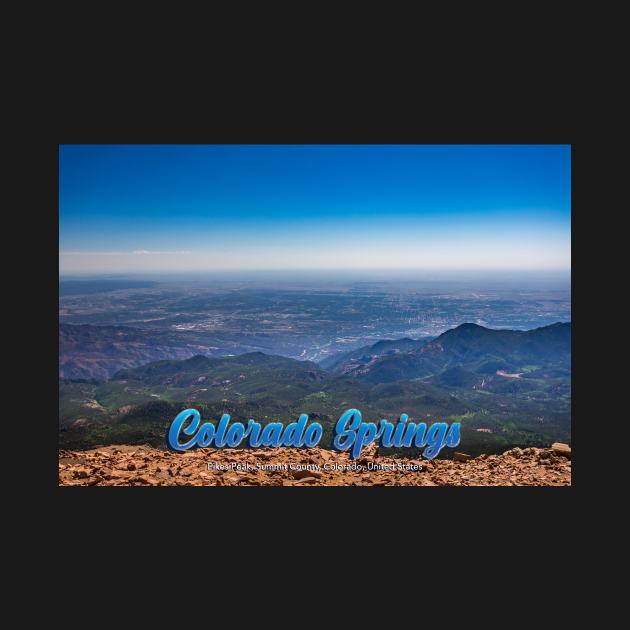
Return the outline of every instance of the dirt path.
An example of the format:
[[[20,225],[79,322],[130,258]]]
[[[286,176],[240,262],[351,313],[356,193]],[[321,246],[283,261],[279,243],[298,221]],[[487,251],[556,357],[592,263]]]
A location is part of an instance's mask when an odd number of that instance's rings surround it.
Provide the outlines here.
[[[502,370],[497,370],[496,373],[497,375],[509,378],[515,378],[519,379],[521,378],[523,373],[508,373]]]

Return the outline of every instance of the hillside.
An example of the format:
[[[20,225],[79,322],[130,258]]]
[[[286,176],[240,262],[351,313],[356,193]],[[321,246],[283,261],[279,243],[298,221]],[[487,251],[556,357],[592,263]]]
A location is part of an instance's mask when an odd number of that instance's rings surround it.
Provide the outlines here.
[[[249,390],[256,389],[263,382],[267,385],[271,375],[278,381],[314,382],[323,380],[329,375],[316,364],[306,361],[299,361],[279,356],[269,355],[259,352],[254,352],[231,357],[211,358],[199,355],[183,361],[175,360],[156,361],[140,367],[118,371],[112,377],[111,381],[134,380],[150,385],[167,385],[175,387],[209,386],[218,386],[240,380],[245,381],[240,389]]]
[[[552,369],[568,372],[570,368],[571,342],[571,323],[559,323],[527,331],[499,330],[488,329],[471,323],[466,323],[444,333],[435,339],[409,351],[382,357],[365,365],[360,366],[352,372],[356,377],[379,383],[405,379],[426,378],[453,367],[459,367],[478,374],[495,373],[499,370],[509,373],[524,371],[543,374]]]
[[[414,339],[406,338],[394,340],[383,340],[369,346],[364,346],[352,351],[331,356],[320,362],[321,367],[333,373],[340,374],[351,374],[382,357],[395,355],[409,352],[426,344],[433,337],[423,337],[418,339]]]
[[[161,359],[184,359],[198,354],[199,350],[191,346],[178,335],[170,333],[142,330],[127,326],[104,326],[59,324],[59,378],[64,379],[105,380],[112,376],[116,371],[126,367],[133,367]]]

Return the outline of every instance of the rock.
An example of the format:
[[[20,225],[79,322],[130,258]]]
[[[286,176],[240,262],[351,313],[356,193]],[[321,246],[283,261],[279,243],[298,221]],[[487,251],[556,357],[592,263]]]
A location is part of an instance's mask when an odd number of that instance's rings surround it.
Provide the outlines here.
[[[313,483],[317,481],[317,478],[313,476],[308,476],[300,479],[299,482],[300,484]]]
[[[289,473],[296,479],[303,479],[309,477],[318,478],[322,478],[322,473],[316,470],[300,469],[302,470],[293,470]]]
[[[130,479],[129,480],[130,482],[147,484],[148,485],[155,485],[158,483],[157,481],[152,479],[145,476],[137,476]]]
[[[558,455],[563,456],[569,459],[571,458],[571,448],[567,444],[561,443],[554,443],[551,447],[554,454]]]
[[[345,466],[352,462],[346,453],[316,448],[304,450],[296,460],[296,450],[283,448],[235,452],[212,449],[187,454],[166,452],[148,447],[137,448],[122,446],[118,454],[112,449],[112,457],[100,457],[97,453],[65,451],[59,453],[59,485],[64,486],[109,485],[156,486],[166,485],[173,486],[257,485],[266,486],[368,486],[372,485],[401,486],[498,486],[502,485],[523,486],[571,486],[571,459],[567,455],[567,445],[546,449],[530,448],[517,450],[513,449],[502,454],[474,458],[464,453],[456,453],[453,459],[418,460],[424,471],[400,470],[395,465],[417,462],[386,455],[379,457],[379,462],[391,467],[389,471],[319,470],[263,470],[234,472],[230,467],[232,462],[255,464],[261,461],[288,462],[319,463],[321,467],[325,461]],[[206,460],[226,465],[226,469],[206,469]]]

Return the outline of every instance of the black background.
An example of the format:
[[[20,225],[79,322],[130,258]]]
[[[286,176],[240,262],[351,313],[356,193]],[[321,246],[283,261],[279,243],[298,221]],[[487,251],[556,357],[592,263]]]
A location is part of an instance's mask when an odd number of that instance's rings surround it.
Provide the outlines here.
[[[560,603],[555,589],[577,568],[573,535],[603,500],[584,497],[592,481],[589,419],[606,422],[582,388],[588,379],[583,316],[589,301],[582,288],[587,275],[580,258],[590,258],[576,238],[592,224],[596,192],[592,179],[598,160],[587,145],[584,120],[579,117],[565,59],[556,60],[545,76],[537,78],[528,58],[500,69],[490,78],[481,79],[480,67],[462,57],[453,72],[441,70],[436,82],[430,58],[419,56],[413,72],[398,73],[377,65],[379,77],[347,67],[335,83],[325,72],[294,65],[275,83],[267,74],[269,67],[247,66],[247,71],[222,76],[215,63],[196,75],[169,66],[146,73],[134,65],[125,81],[88,81],[88,74],[76,74],[72,92],[61,102],[55,97],[41,110],[27,108],[33,140],[24,159],[29,174],[21,195],[27,225],[16,256],[34,304],[20,303],[18,329],[35,329],[37,340],[28,351],[30,369],[37,375],[37,396],[24,392],[20,411],[32,428],[20,439],[33,454],[19,466],[19,479],[4,478],[6,483],[30,498],[23,502],[24,532],[34,545],[48,548],[56,563],[48,574],[53,582],[59,570],[80,594],[89,593],[89,576],[108,566],[117,573],[112,590],[115,602],[133,599],[134,575],[155,585],[151,609],[162,606],[160,594],[192,588],[198,609],[223,607],[210,593],[222,583],[237,590],[239,599],[248,599],[270,586],[282,600],[284,592],[311,593],[294,625],[301,624],[314,606],[326,618],[332,601],[343,597],[344,588],[361,586],[361,601],[352,600],[356,608],[416,609],[419,624],[432,591],[450,592],[456,601],[462,592],[488,587],[482,606],[512,586],[522,594],[520,616],[532,613],[543,601]],[[57,479],[58,296],[57,152],[59,143],[572,143],[573,317],[573,487],[565,488],[58,488]],[[187,583],[184,565],[199,569],[194,585]],[[111,78],[106,59],[100,59],[98,76]],[[483,622],[483,613],[469,609],[472,618]],[[398,586],[407,593],[403,601],[395,599]],[[410,572],[403,580],[396,572],[400,566]],[[536,586],[522,579],[532,570]],[[32,497],[32,488],[42,488],[41,497]],[[57,85],[51,94],[58,95],[66,89]],[[447,622],[452,611],[440,608]],[[383,589],[388,594],[369,598]]]

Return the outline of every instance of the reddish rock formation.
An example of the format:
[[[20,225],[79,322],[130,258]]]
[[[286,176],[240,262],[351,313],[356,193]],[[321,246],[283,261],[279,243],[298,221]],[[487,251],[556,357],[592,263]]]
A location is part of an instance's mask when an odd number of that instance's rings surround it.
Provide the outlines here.
[[[376,448],[357,461],[350,460],[348,455],[321,449],[279,449],[233,450],[201,449],[178,453],[142,446],[110,446],[88,451],[59,450],[59,486],[108,486],[112,485],[139,486],[188,485],[197,486],[349,486],[380,486],[395,485],[418,486],[526,486],[571,485],[570,447],[554,449],[513,449],[501,455],[484,455],[464,461],[442,460],[410,460],[380,456]]]

